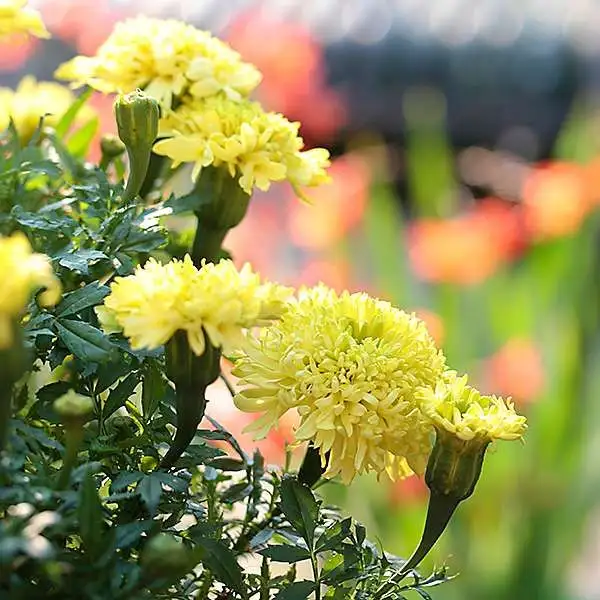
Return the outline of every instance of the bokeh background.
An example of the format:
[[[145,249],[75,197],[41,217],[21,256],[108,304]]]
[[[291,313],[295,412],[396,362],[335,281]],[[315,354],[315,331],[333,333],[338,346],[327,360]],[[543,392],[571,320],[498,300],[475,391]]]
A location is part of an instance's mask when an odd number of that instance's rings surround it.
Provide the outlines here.
[[[511,396],[531,422],[525,444],[501,444],[489,453],[475,496],[463,505],[426,566],[445,563],[461,576],[433,592],[439,600],[600,600],[600,186],[600,3],[593,0],[156,0],[42,0],[29,2],[41,10],[53,39],[8,40],[0,49],[0,85],[16,87],[25,72],[47,81],[60,63],[77,54],[93,54],[117,21],[140,13],[181,19],[219,34],[265,74],[258,96],[265,105],[301,122],[306,143],[328,147],[333,155],[332,184],[312,195],[313,206],[302,205],[282,186],[254,197],[247,220],[226,240],[237,262],[251,261],[263,275],[296,285],[322,281],[337,289],[366,290],[422,316],[452,363],[485,391]],[[365,477],[347,489],[329,485],[325,494],[366,523],[371,534],[393,553],[410,555],[421,533],[427,495],[423,484],[415,478],[393,485]],[[238,433],[251,417],[234,413],[225,394],[215,391],[209,411]],[[287,421],[261,445],[270,462],[281,462],[292,423]],[[111,98],[94,97],[103,132],[113,131]]]

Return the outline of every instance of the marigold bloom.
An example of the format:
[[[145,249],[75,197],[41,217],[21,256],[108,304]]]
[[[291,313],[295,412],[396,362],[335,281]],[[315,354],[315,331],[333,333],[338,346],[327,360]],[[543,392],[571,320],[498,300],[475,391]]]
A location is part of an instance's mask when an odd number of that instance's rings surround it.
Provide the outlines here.
[[[0,0],[0,38],[13,34],[30,34],[42,38],[49,38],[50,35],[45,26],[38,11],[26,6],[28,0]]]
[[[311,440],[320,453],[327,478],[340,474],[343,481],[350,482],[357,474],[374,471],[380,474],[386,472],[394,479],[424,469],[431,446],[430,437],[431,427],[417,408],[414,393],[421,385],[433,386],[444,370],[445,358],[435,345],[424,324],[415,317],[363,293],[339,295],[322,285],[312,289],[302,289],[297,299],[279,321],[250,340],[233,371],[244,388],[234,399],[239,410],[264,414],[246,429],[262,439],[288,410],[297,409],[301,422],[294,434],[298,442]]]
[[[55,304],[61,298],[61,288],[60,283],[54,275],[49,258],[45,255],[34,253],[26,237],[21,233],[16,233],[9,237],[0,239],[0,349],[9,347],[12,341],[11,324],[14,318],[19,316],[25,307],[32,292],[37,289],[43,287],[47,288],[38,297],[39,302],[43,307]]]
[[[273,181],[289,180],[298,195],[302,196],[301,188],[305,186],[316,186],[329,180],[325,170],[329,163],[329,152],[320,148],[304,151],[302,138],[298,135],[299,123],[292,123],[278,113],[265,112],[258,103],[245,100],[235,102],[223,95],[219,95],[183,105],[163,119],[161,126],[161,135],[172,136],[155,144],[154,151],[158,154],[167,156],[173,160],[173,167],[188,162],[194,163],[192,178],[196,180],[204,166],[225,166],[233,177],[239,177],[239,185],[250,195],[254,187],[267,191]]]
[[[9,124],[11,118],[22,141],[26,142],[30,139],[40,123],[40,119],[44,116],[44,123],[51,126],[55,125],[76,99],[75,95],[65,86],[52,82],[37,82],[33,76],[26,76],[20,82],[16,90],[8,88],[0,88],[0,129],[5,129]],[[90,107],[84,106],[77,116],[77,122],[81,123],[93,117],[95,113]]]
[[[130,341],[132,348],[156,348],[164,344],[179,330],[186,331],[190,347],[196,355],[203,355],[205,348],[204,331],[211,344],[228,352],[244,342],[243,329],[267,324],[284,312],[291,289],[269,283],[261,283],[258,275],[253,272],[247,263],[239,272],[230,260],[223,260],[217,264],[203,264],[199,270],[193,264],[190,257],[186,256],[183,261],[173,260],[165,266],[152,259],[130,276],[117,278],[111,285],[111,294],[105,298],[104,305],[96,309],[101,325],[107,333],[122,332]]]
[[[516,413],[512,402],[493,395],[489,396],[482,395],[475,389],[467,384],[467,376],[458,377],[455,372],[449,371],[437,383],[433,388],[422,388],[415,394],[422,412],[431,422],[437,430],[446,431],[464,441],[479,440],[491,441],[495,439],[512,440],[520,439],[526,428],[526,419]]]
[[[56,78],[72,81],[75,87],[86,84],[103,93],[127,93],[140,88],[158,100],[165,109],[170,109],[173,96],[180,98],[187,94],[195,98],[202,98],[221,92],[234,99],[246,96],[257,86],[261,79],[259,71],[253,66],[242,61],[240,55],[223,42],[206,32],[176,20],[165,20],[140,16],[117,24],[113,32],[93,57],[78,56],[58,68]]]

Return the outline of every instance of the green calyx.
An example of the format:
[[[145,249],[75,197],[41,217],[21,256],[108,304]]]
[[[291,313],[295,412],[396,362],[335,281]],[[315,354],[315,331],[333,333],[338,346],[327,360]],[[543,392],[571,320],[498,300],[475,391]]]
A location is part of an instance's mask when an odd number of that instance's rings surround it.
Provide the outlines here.
[[[436,441],[428,461],[425,477],[425,481],[430,490],[430,496],[426,520],[420,544],[402,569],[403,575],[419,565],[441,536],[459,504],[472,495],[480,476],[487,447],[490,443],[488,439],[477,438],[467,441],[461,439],[446,430],[437,430]]]

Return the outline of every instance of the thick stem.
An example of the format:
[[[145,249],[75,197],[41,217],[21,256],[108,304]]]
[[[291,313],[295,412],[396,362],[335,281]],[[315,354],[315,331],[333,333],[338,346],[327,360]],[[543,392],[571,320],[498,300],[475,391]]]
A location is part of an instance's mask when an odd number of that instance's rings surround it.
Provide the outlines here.
[[[177,428],[171,447],[161,461],[158,468],[163,469],[171,468],[182,455],[193,439],[206,409],[206,388],[217,379],[220,371],[220,350],[211,346],[205,334],[206,347],[204,353],[200,356],[196,356],[190,348],[186,332],[178,330],[168,343],[166,348],[167,374],[175,385],[176,393]]]
[[[208,226],[198,218],[197,226],[191,252],[191,257],[194,264],[199,269],[204,258],[208,262],[217,262],[221,253],[221,249],[224,239],[228,232],[228,229],[216,229]]]
[[[124,202],[130,202],[137,196],[141,189],[146,177],[150,160],[150,147],[146,153],[142,151],[138,148],[134,150],[127,146],[127,151],[130,169],[129,175],[122,198]]]
[[[449,521],[460,502],[457,498],[443,495],[432,492],[430,496],[426,520],[421,540],[417,548],[411,557],[402,568],[401,574],[405,574],[417,567],[433,547],[444,531]]]
[[[76,464],[78,454],[84,435],[83,425],[67,428],[66,435],[66,448],[62,466],[57,484],[57,490],[65,490],[69,484],[71,472]]]
[[[207,402],[205,394],[206,388],[199,390],[187,389],[180,386],[176,388],[177,410],[177,429],[172,444],[158,466],[159,469],[168,469],[172,467],[185,451],[192,441],[205,412]]]
[[[139,190],[139,194],[143,199],[153,190],[157,181],[162,178],[163,173],[166,162],[166,158],[150,152],[149,161],[143,182],[142,183]]]

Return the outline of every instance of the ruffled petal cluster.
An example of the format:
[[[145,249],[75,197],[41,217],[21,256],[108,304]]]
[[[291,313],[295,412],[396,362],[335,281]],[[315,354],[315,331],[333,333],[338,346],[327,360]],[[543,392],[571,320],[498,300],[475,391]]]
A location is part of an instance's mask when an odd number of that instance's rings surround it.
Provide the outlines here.
[[[432,388],[423,388],[417,391],[416,397],[422,412],[435,428],[452,434],[463,441],[477,440],[482,441],[492,441],[496,439],[511,440],[521,439],[526,429],[526,418],[517,414],[511,401],[492,395],[486,396],[467,384],[467,376],[458,377],[455,372],[450,371]]]
[[[28,0],[0,0],[0,38],[15,34],[29,34],[41,38],[49,38],[50,35],[46,28],[38,11],[26,6]]]
[[[253,272],[247,263],[239,272],[230,260],[223,260],[216,264],[204,264],[198,270],[187,255],[183,261],[175,260],[163,265],[152,259],[130,276],[117,278],[111,285],[111,293],[104,299],[104,305],[96,308],[101,325],[107,333],[122,332],[129,339],[133,349],[154,349],[164,344],[179,330],[185,331],[194,354],[203,355],[205,348],[205,333],[213,346],[222,347],[226,354],[244,343],[243,330],[269,323],[285,311],[291,292],[289,288],[269,283],[261,283],[259,276]]]
[[[45,288],[38,296],[38,302],[43,306],[50,306],[58,302],[61,296],[61,286],[54,274],[49,258],[42,254],[34,253],[26,237],[21,233],[16,233],[9,237],[0,239],[0,348],[9,347],[12,341],[11,326],[12,321],[22,313],[31,295],[36,289]]]
[[[37,82],[33,76],[26,76],[21,81],[16,90],[8,88],[0,88],[0,130],[8,127],[11,118],[21,139],[26,142],[30,139],[40,123],[40,119],[44,116],[44,123],[51,126],[55,125],[60,117],[67,111],[76,99],[75,95],[65,86],[52,82]],[[77,116],[77,122],[82,122],[94,116],[94,112],[89,106],[83,106]]]
[[[445,358],[428,333],[425,324],[417,318],[363,293],[352,294],[345,292],[339,295],[322,285],[315,288],[301,290],[297,299],[279,321],[252,338],[237,361],[234,371],[243,389],[236,395],[235,403],[242,411],[264,413],[247,429],[260,438],[277,425],[279,418],[290,409],[297,409],[301,422],[295,433],[298,442],[311,440],[321,454],[326,477],[339,475],[345,483],[364,472],[388,473],[393,479],[424,470],[431,447],[431,423],[420,413],[415,400],[415,391],[422,386],[433,386],[445,370]]]
[[[209,33],[177,20],[165,20],[140,16],[117,24],[113,32],[92,57],[79,56],[62,65],[56,72],[56,78],[72,81],[75,86],[88,85],[104,93],[127,93],[139,88],[158,100],[165,109],[171,109],[173,97],[181,100],[185,95],[194,98],[203,98],[221,92],[235,100],[247,96],[260,82],[261,74],[253,65],[243,62],[239,54]]]
[[[234,101],[222,94],[183,105],[162,120],[160,136],[170,136],[156,143],[153,151],[171,158],[175,167],[182,163],[194,163],[193,178],[197,178],[203,167],[211,165],[216,167],[223,166],[228,169],[232,177],[236,177],[243,190],[250,195],[255,187],[263,191],[269,189],[271,182],[288,180],[301,197],[301,187],[316,186],[329,181],[326,170],[329,165],[329,152],[321,148],[303,150],[305,144],[299,134],[299,123],[290,122],[281,114],[264,111],[259,103],[246,100]]]

